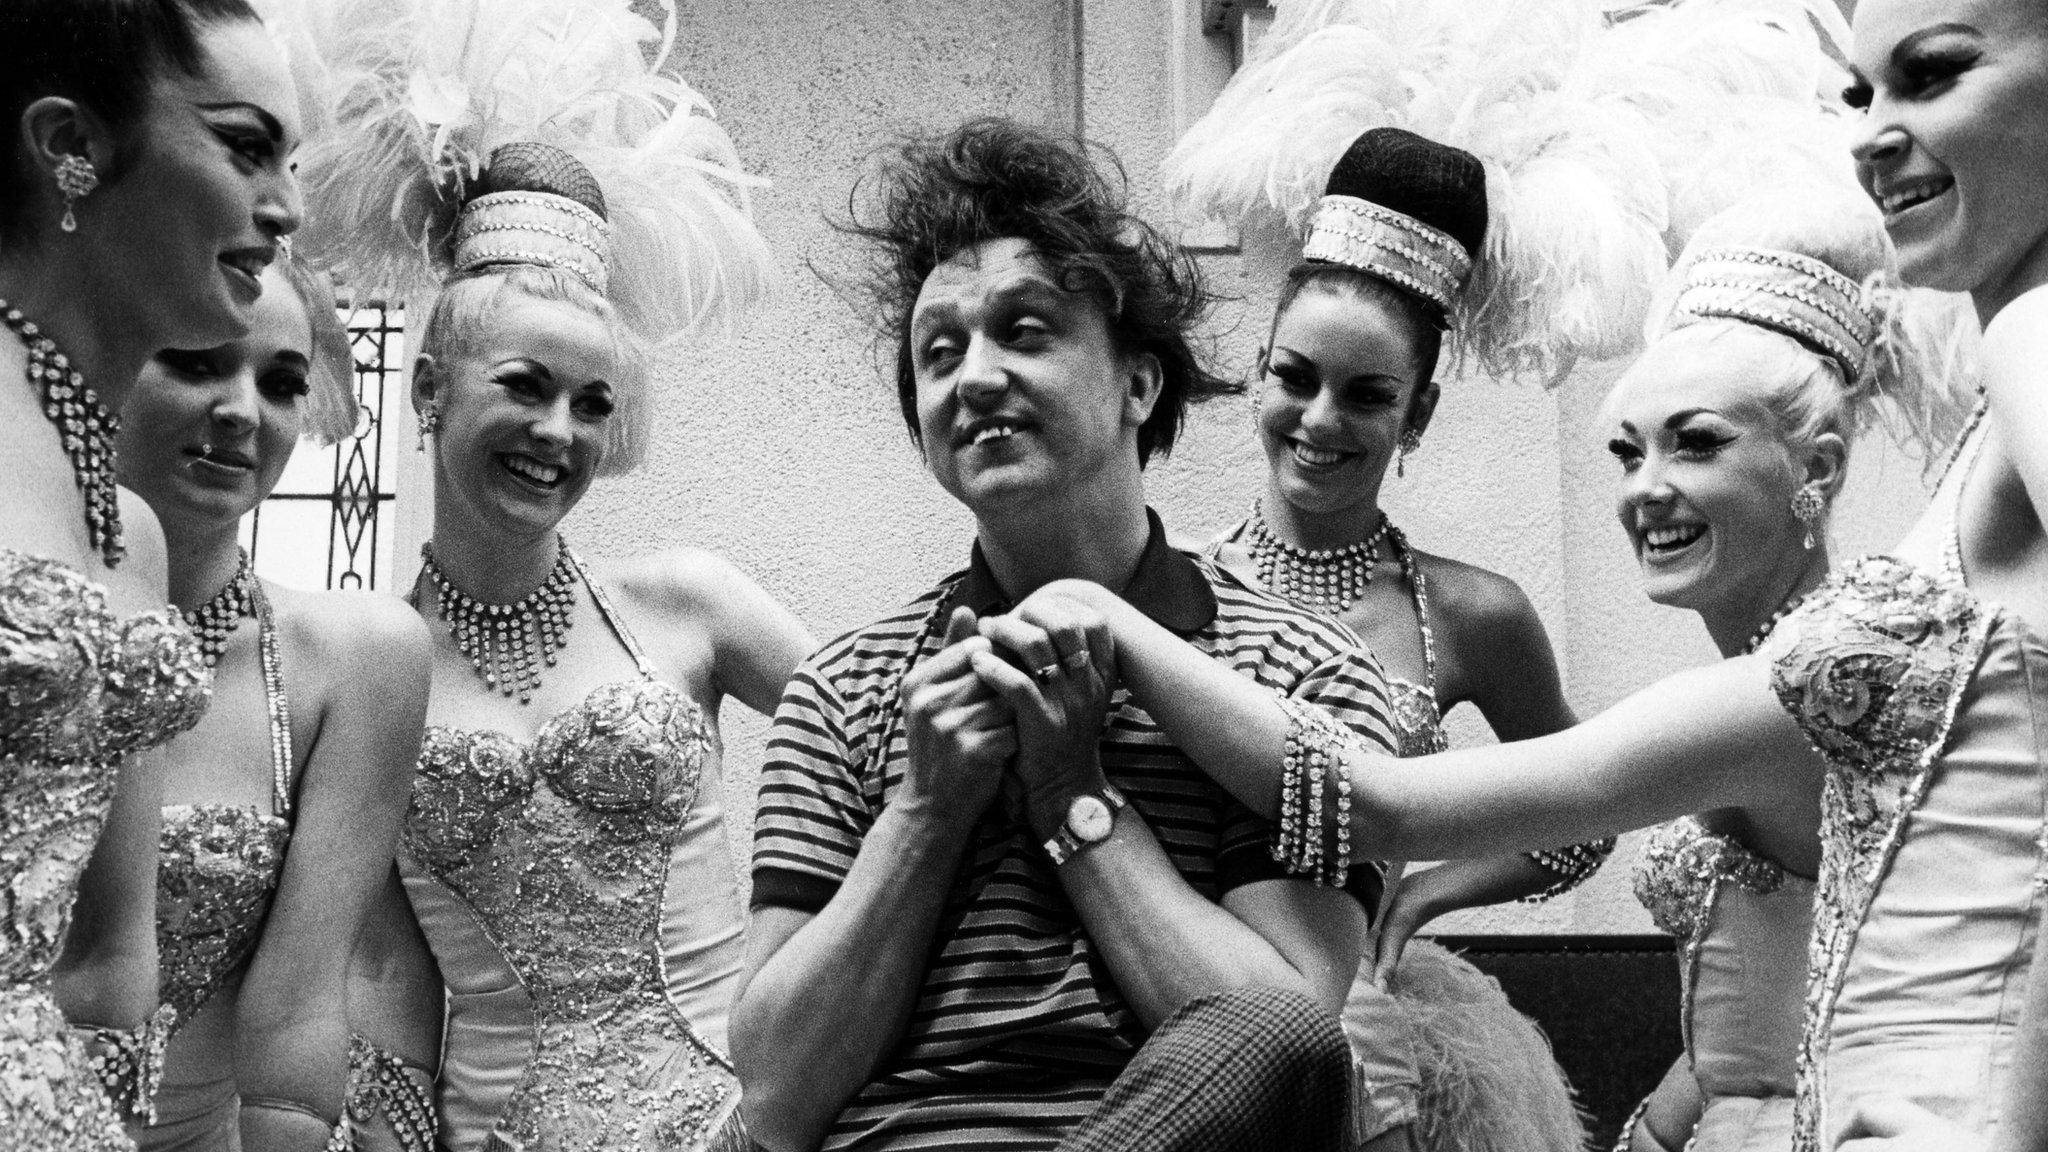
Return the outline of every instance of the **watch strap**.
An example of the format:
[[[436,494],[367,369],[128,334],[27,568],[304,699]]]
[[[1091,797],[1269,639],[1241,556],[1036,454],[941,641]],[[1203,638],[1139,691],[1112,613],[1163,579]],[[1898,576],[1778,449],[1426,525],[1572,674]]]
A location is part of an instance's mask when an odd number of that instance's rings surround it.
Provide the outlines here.
[[[1064,818],[1056,833],[1044,843],[1043,848],[1056,867],[1062,865],[1082,850],[1100,841],[1085,841],[1075,835]],[[1086,796],[1098,797],[1109,809],[1112,819],[1128,806],[1128,801],[1114,786],[1106,783],[1099,791],[1079,793],[1072,799],[1077,800]]]

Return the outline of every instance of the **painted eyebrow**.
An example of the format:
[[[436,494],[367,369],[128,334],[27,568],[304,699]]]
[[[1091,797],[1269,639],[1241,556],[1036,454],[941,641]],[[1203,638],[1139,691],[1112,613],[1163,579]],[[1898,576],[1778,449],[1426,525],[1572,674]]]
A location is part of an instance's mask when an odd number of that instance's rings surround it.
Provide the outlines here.
[[[284,137],[284,130],[282,125],[273,114],[259,105],[242,101],[196,103],[195,107],[208,111],[246,111],[252,113],[259,121],[270,139],[274,142],[281,142]]]
[[[1981,38],[1982,32],[1974,26],[1959,22],[1946,22],[1919,29],[1900,40],[1894,47],[1890,57],[1891,64],[1897,66],[1915,49],[1926,40],[1949,34],[1963,34]]]
[[[1717,410],[1707,407],[1695,407],[1677,412],[1668,417],[1664,423],[1664,428],[1675,430],[1695,416],[1703,414],[1721,415]]]
[[[533,359],[524,357],[516,357],[500,363],[493,368],[494,375],[508,368],[521,368],[548,381],[552,382],[553,376],[547,366]]]

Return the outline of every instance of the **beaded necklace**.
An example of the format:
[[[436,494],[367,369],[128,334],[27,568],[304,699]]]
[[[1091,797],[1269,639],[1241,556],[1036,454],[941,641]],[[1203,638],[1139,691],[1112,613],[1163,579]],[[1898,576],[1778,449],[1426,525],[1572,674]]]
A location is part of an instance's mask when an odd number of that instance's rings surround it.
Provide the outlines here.
[[[540,586],[512,604],[491,604],[478,601],[455,586],[435,560],[431,542],[422,545],[423,573],[437,588],[437,610],[460,650],[486,684],[508,697],[517,694],[521,704],[530,703],[532,692],[540,686],[542,665],[553,666],[572,622],[578,566],[565,540],[560,538],[557,562]],[[415,589],[413,605],[419,606]]]
[[[125,555],[116,482],[114,441],[119,419],[102,404],[71,361],[40,328],[4,299],[0,299],[0,317],[22,342],[27,352],[26,379],[41,395],[44,414],[57,429],[83,499],[89,543],[100,551],[107,568],[116,567]]]
[[[205,603],[180,613],[185,622],[199,637],[203,660],[210,669],[216,667],[241,619],[254,618],[258,623],[258,662],[270,725],[271,756],[273,772],[273,809],[276,815],[289,819],[293,758],[289,704],[285,692],[274,612],[246,550],[241,550],[238,568],[225,586]]]
[[[1248,549],[1260,579],[1273,593],[1327,615],[1339,615],[1361,596],[1371,582],[1378,559],[1378,546],[1390,531],[1390,521],[1383,512],[1376,530],[1366,538],[1335,549],[1311,550],[1280,540],[1263,517],[1262,502],[1255,501],[1250,520]]]
[[[1800,594],[1791,597],[1781,604],[1759,627],[1745,644],[1743,654],[1753,654],[1763,645],[1780,622],[1803,603],[1807,594]]]
[[[216,667],[233,632],[242,620],[255,614],[257,601],[261,594],[248,553],[238,549],[240,557],[237,569],[225,586],[206,602],[195,608],[180,611],[184,621],[198,636],[204,662],[210,668]]]

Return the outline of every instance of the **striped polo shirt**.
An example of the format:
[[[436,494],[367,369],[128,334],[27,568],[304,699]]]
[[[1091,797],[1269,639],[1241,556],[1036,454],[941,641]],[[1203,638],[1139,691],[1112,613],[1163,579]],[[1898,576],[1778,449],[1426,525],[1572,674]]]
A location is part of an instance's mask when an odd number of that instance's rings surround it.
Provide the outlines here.
[[[974,832],[940,918],[926,974],[903,1038],[831,1126],[824,1149],[1049,1149],[1098,1102],[1148,1033],[1126,1004],[1023,814],[1015,777]],[[897,612],[826,645],[796,672],[776,717],[761,778],[753,863],[755,906],[781,906],[814,913],[824,908],[853,864],[866,833],[901,782],[907,750],[899,687],[915,662],[940,651],[943,623],[957,604],[987,615],[1010,607],[977,546],[970,565]],[[1252,588],[1207,560],[1171,548],[1157,517],[1125,599],[1208,654],[1264,685],[1322,706],[1379,749],[1394,750],[1383,676],[1371,654],[1349,629]],[[1274,831],[1203,774],[1120,686],[1112,698],[1100,748],[1103,771],[1149,824],[1176,869],[1197,892],[1213,901],[1238,885],[1287,876],[1268,851]],[[1361,866],[1350,885],[1371,908],[1377,901],[1379,870]]]

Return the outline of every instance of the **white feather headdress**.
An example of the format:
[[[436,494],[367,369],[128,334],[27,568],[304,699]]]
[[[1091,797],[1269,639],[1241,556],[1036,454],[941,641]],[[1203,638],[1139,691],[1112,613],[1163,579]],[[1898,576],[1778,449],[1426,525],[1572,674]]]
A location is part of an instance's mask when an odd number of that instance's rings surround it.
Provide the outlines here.
[[[280,0],[282,18],[312,45],[321,71],[308,80],[325,97],[325,122],[312,125],[298,160],[309,211],[299,247],[336,274],[354,295],[425,302],[437,289],[464,191],[499,145],[526,140],[559,147],[588,168],[602,189],[610,223],[609,296],[641,337],[656,345],[729,322],[767,290],[773,260],[752,223],[748,192],[766,182],[744,172],[734,145],[699,92],[663,70],[677,26],[673,0],[663,0],[660,27],[633,12],[632,0]]]
[[[1165,165],[1169,188],[1189,215],[1240,222],[1278,217],[1299,234],[1335,163],[1358,136],[1374,127],[1399,127],[1477,155],[1486,170],[1489,218],[1485,248],[1454,312],[1450,350],[1499,375],[1534,374],[1554,382],[1579,358],[1620,356],[1637,344],[1652,292],[1691,223],[1712,214],[1715,188],[1732,200],[1738,184],[1793,152],[1824,166],[1833,146],[1823,96],[1840,72],[1822,41],[1841,21],[1818,27],[1825,0],[1726,0],[1646,6],[1617,22],[1597,0],[1280,0],[1273,25],[1209,111],[1180,141]],[[1737,145],[1746,138],[1762,159],[1745,159]],[[1717,162],[1740,175],[1719,179]],[[1846,173],[1847,150],[1832,153]]]

